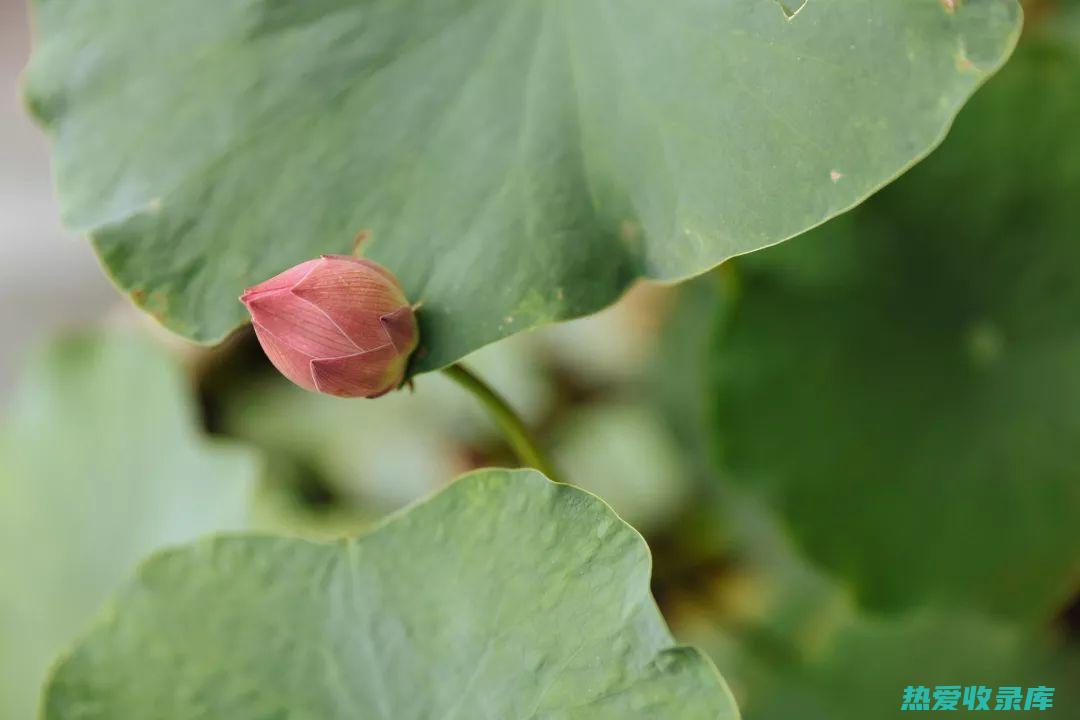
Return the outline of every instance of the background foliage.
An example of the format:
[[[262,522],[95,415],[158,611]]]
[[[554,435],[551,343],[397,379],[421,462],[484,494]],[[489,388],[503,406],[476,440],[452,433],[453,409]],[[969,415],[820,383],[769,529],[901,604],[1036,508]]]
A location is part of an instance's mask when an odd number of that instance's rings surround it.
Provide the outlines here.
[[[1018,53],[961,114],[947,141],[929,159],[851,213],[781,246],[743,257],[678,288],[639,287],[602,315],[506,339],[469,357],[536,427],[568,480],[596,492],[645,534],[653,553],[652,593],[675,637],[706,650],[732,689],[746,720],[896,718],[905,684],[1044,684],[1058,687],[1059,718],[1080,706],[1078,646],[1080,466],[1073,448],[1078,432],[1077,147],[1068,131],[1078,114],[1080,27],[1074,3],[1032,3]],[[67,647],[48,696],[48,717],[86,717],[158,696],[167,665],[180,660],[193,695],[248,712],[262,701],[250,692],[279,655],[305,659],[286,680],[306,688],[308,707],[347,714],[361,706],[311,667],[362,667],[357,653],[377,638],[381,661],[433,676],[430,693],[392,696],[413,709],[431,706],[456,688],[501,686],[522,669],[465,645],[448,661],[432,613],[444,613],[458,631],[492,620],[483,631],[575,668],[562,683],[597,677],[560,643],[597,623],[627,641],[604,668],[640,681],[639,709],[671,698],[730,714],[709,664],[690,652],[651,667],[648,661],[673,643],[643,588],[649,562],[637,536],[590,496],[533,479],[519,506],[463,482],[383,526],[379,519],[468,469],[514,462],[473,401],[435,374],[377,403],[344,403],[298,391],[273,373],[246,332],[213,350],[171,352],[129,334],[110,331],[57,342],[31,362],[0,437],[0,718],[30,718],[34,686],[50,659]],[[250,199],[227,154],[218,181],[197,188],[182,182],[160,207],[140,205],[120,181],[113,210],[86,223],[120,283],[174,326],[218,313],[252,274],[321,248],[329,236],[281,224],[296,245],[272,243],[259,213],[211,227],[188,222],[197,207]],[[712,260],[670,274],[698,272],[743,242],[763,244],[845,207],[926,149],[981,74],[956,66],[955,42],[938,75],[922,73],[947,108],[873,171],[813,185],[776,173],[766,196],[789,201],[744,210],[778,223],[766,236],[715,233]],[[414,288],[442,289],[482,310],[461,347],[448,342],[428,356],[428,368],[527,324],[595,308],[632,277],[618,267],[565,304],[494,331],[509,306],[490,288],[506,267],[546,263],[578,236],[556,234],[541,242],[497,254],[475,279],[460,271],[474,255],[449,253],[460,287],[435,272],[403,275]],[[611,556],[579,566],[589,591],[569,600],[514,570],[523,599],[542,603],[573,630],[540,647],[533,615],[509,618],[473,607],[492,598],[493,568],[520,556],[564,574],[584,545]],[[930,2],[917,5],[942,39],[969,32],[972,57],[1011,40],[1010,34],[970,30],[1010,4],[968,2],[957,16]],[[337,606],[348,570],[384,574],[401,621],[340,636],[387,600]],[[30,78],[36,110],[57,123],[72,109],[47,100],[85,80],[55,72],[71,59],[47,42]],[[207,540],[153,556],[86,634],[91,614],[148,551],[214,529],[246,526],[287,536]],[[444,224],[453,243],[463,237],[442,208],[404,241],[377,232],[368,250],[385,261],[427,245]],[[255,29],[267,52],[327,30],[267,16]],[[192,251],[143,286],[133,272],[173,242]],[[586,248],[550,271],[580,278],[610,257],[603,246]],[[629,626],[590,605],[597,587],[614,594],[603,610],[638,602],[641,622]],[[312,647],[286,632],[277,646],[262,644],[285,617],[328,642]],[[634,196],[642,219],[672,216],[672,194]],[[445,128],[492,107],[479,80]],[[297,208],[323,181],[299,193],[289,174],[260,173]],[[307,573],[313,565],[326,570],[309,594],[274,578]],[[672,87],[672,118],[681,108],[707,102],[694,88]],[[558,525],[552,551],[528,538],[529,522]],[[455,504],[501,508],[462,527]],[[147,682],[111,684],[97,674],[132,675],[136,650]],[[141,147],[147,163],[176,160],[166,144]],[[767,76],[811,88],[792,63]],[[70,128],[71,152],[102,151],[82,133]],[[596,538],[578,512],[606,517],[605,541]],[[762,121],[764,127],[804,128],[796,112]],[[495,692],[457,695],[459,715],[483,712],[469,702]],[[723,176],[732,203],[757,189]],[[618,237],[617,213],[585,225]],[[431,543],[467,544],[468,552],[432,556]],[[478,254],[490,228],[481,223],[465,236]],[[912,112],[886,96],[866,112]],[[640,127],[642,158],[663,138]],[[375,531],[361,539],[316,546],[308,541]],[[777,4],[761,2],[752,17],[772,23]],[[239,264],[200,261],[204,245]],[[438,343],[441,312],[434,299],[428,327]],[[393,550],[348,558],[348,550],[381,544]],[[227,666],[228,686],[199,684]],[[886,56],[901,49],[868,31]],[[564,167],[535,179],[550,190]],[[123,177],[108,162],[85,171]],[[294,161],[319,164],[319,145]],[[556,691],[550,708],[574,716]],[[782,152],[750,142],[740,153]],[[479,10],[457,32],[482,27]],[[813,0],[795,18],[814,22]],[[205,307],[189,299],[214,286]],[[533,287],[505,281],[510,296]],[[611,177],[641,179],[622,165]],[[529,276],[551,291],[553,275]]]
[[[131,573],[137,561],[158,548],[195,538],[208,532],[244,526],[257,473],[256,454],[233,443],[209,442],[195,435],[193,404],[186,382],[166,353],[147,341],[123,332],[99,336],[81,335],[62,340],[33,358],[0,436],[0,718],[32,718],[39,689],[49,663],[91,619],[117,584]]]

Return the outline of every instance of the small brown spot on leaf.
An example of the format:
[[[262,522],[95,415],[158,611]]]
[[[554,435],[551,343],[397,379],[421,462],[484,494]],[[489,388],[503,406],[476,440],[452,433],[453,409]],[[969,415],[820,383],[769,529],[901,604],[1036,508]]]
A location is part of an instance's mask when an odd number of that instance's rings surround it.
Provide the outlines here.
[[[965,50],[962,47],[955,56],[955,63],[957,70],[963,73],[970,72],[977,70],[976,66],[974,64],[968,57]]]
[[[163,324],[167,324],[169,300],[168,295],[161,291],[153,291],[146,300],[145,304],[142,307],[153,317]]]
[[[951,13],[955,12],[960,0],[940,0],[941,4],[946,11],[947,12]]]
[[[844,174],[835,169],[830,171],[829,175],[832,182],[835,183],[839,182],[844,176]]]

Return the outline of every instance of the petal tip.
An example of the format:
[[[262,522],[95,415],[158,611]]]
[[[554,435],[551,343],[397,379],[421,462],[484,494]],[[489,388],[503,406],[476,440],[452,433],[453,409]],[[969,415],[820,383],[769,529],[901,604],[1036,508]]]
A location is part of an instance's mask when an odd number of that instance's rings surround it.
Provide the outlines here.
[[[419,341],[419,334],[414,312],[410,306],[405,306],[393,312],[382,315],[380,321],[391,343],[399,354],[407,356],[412,353]]]

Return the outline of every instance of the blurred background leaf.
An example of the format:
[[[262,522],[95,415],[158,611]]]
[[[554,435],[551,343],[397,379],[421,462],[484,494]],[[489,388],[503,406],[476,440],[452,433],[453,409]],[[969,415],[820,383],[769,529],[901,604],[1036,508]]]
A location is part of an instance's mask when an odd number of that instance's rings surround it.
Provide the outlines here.
[[[629,402],[605,402],[580,408],[560,428],[552,444],[554,462],[568,473],[566,480],[596,493],[618,508],[622,517],[642,532],[649,532],[670,523],[678,513],[688,494],[687,477],[680,449],[668,430],[645,404]]]
[[[658,558],[658,598],[678,638],[708,651],[733,689],[745,720],[858,720],[908,717],[900,708],[903,689],[909,685],[988,685],[1048,686],[1056,688],[1054,707],[1065,717],[1080,703],[1080,648],[1071,637],[1067,621],[1035,627],[991,618],[975,606],[926,603],[910,610],[883,614],[860,609],[850,585],[836,579],[805,558],[786,533],[785,523],[752,493],[730,486],[722,491],[723,504],[712,517],[725,531],[713,537],[712,564],[701,563],[681,579],[662,569],[666,556]],[[703,557],[701,544],[682,547],[678,554],[685,569],[686,557]],[[961,707],[957,716],[970,716]]]
[[[853,206],[937,145],[961,104],[1008,57],[1019,31],[1020,12],[1015,0],[816,0],[793,16],[778,3],[517,3],[475,0],[449,2],[310,3],[100,0],[74,5],[45,1],[34,3],[38,43],[25,77],[28,106],[53,137],[63,218],[75,230],[89,234],[108,271],[136,303],[178,333],[199,341],[217,341],[247,318],[236,299],[243,289],[322,252],[345,252],[360,229],[372,231],[364,250],[399,275],[411,299],[423,303],[417,372],[442,367],[492,341],[525,329],[597,310],[613,301],[638,277],[677,279],[701,273],[725,259],[791,237]]]
[[[759,493],[783,518],[807,553],[852,586],[861,602],[872,608],[905,608],[931,600],[970,604],[1003,617],[1045,623],[1066,605],[1080,583],[1080,454],[1076,450],[1080,432],[1080,243],[1080,137],[1070,130],[1080,116],[1080,43],[1031,39],[999,76],[963,110],[948,140],[933,156],[853,212],[798,240],[738,261],[736,299],[715,344],[710,378],[721,461],[731,478]]]
[[[33,718],[39,687],[49,662],[72,641],[116,585],[149,551],[220,529],[244,527],[256,470],[255,456],[237,445],[200,438],[186,381],[173,360],[156,345],[129,334],[81,334],[59,340],[34,357],[18,387],[0,437],[0,718]]]
[[[552,483],[535,471],[475,472],[360,538],[330,545],[278,538],[238,537],[205,541],[153,557],[120,596],[116,608],[58,668],[47,690],[45,719],[155,717],[182,720],[195,717],[444,718],[554,717],[622,720],[633,717],[676,717],[687,720],[735,720],[739,713],[711,662],[696,651],[676,647],[648,593],[650,558],[643,539],[599,500],[577,489]]]

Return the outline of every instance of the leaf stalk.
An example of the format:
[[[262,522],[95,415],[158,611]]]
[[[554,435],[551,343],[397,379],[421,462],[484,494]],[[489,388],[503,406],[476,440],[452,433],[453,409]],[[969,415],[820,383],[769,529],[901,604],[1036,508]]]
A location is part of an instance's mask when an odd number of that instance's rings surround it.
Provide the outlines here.
[[[458,362],[443,369],[443,373],[476,397],[489,413],[504,435],[507,442],[523,465],[535,468],[552,480],[560,481],[552,466],[548,461],[520,416],[509,404],[504,397],[471,370]]]

